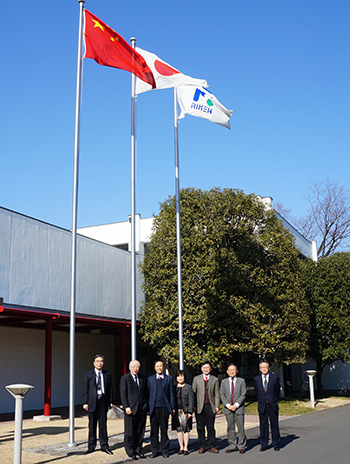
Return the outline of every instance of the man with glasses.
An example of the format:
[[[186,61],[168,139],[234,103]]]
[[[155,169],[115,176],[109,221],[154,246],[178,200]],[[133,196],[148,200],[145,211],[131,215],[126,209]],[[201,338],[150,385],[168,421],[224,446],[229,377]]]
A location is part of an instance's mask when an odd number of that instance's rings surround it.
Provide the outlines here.
[[[279,427],[279,411],[278,402],[280,394],[280,382],[278,376],[269,372],[270,370],[269,363],[263,360],[259,365],[260,374],[254,378],[254,387],[258,402],[258,407],[260,430],[261,452],[265,451],[268,447],[269,435],[269,420],[271,425],[272,445],[275,451],[279,451],[280,436]]]
[[[202,373],[194,378],[192,387],[197,399],[197,406],[196,415],[199,453],[203,454],[207,448],[211,453],[219,453],[218,449],[215,446],[216,433],[215,432],[215,414],[219,413],[220,402],[219,379],[211,374],[212,366],[209,361],[204,361],[201,366]],[[205,428],[207,431],[207,440],[205,436]]]
[[[144,376],[139,373],[141,365],[138,360],[132,360],[129,364],[129,372],[121,377],[120,384],[120,392],[121,400],[124,410],[124,445],[127,455],[136,461],[139,458],[146,458],[142,451],[142,446],[148,407],[148,399],[147,382]]]
[[[91,453],[95,450],[97,438],[96,439],[97,421],[99,424],[99,438],[101,450],[110,455],[113,454],[108,445],[107,424],[107,414],[109,407],[113,407],[113,390],[111,376],[108,371],[103,370],[104,357],[98,353],[94,358],[93,363],[94,368],[84,374],[83,385],[83,407],[88,413],[89,423],[88,446],[87,454]]]

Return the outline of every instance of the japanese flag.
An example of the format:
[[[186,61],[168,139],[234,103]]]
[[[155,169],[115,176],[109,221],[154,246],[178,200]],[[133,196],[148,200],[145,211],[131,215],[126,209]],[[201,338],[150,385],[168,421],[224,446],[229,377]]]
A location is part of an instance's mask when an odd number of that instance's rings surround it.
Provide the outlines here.
[[[193,78],[189,76],[185,75],[162,60],[154,54],[136,47],[136,51],[144,58],[148,66],[152,71],[156,84],[156,89],[161,89],[175,87],[182,85],[202,86],[207,87],[207,84],[206,80]],[[136,80],[136,94],[138,94],[152,89],[151,85],[138,78]]]

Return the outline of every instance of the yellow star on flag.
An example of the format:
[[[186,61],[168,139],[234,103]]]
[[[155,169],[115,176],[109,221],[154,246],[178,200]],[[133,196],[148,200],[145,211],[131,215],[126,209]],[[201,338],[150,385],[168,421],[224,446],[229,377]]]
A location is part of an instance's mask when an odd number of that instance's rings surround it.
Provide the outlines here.
[[[152,71],[148,66],[144,58],[139,54],[116,32],[100,19],[85,9],[84,12],[85,19],[84,24],[84,29],[85,51],[84,58],[89,58],[93,59],[99,64],[103,66],[108,66],[124,70],[132,73],[152,86],[152,88],[156,88],[155,80]],[[99,29],[104,32],[100,33]]]
[[[95,23],[94,28],[98,27],[103,31],[104,31],[104,27],[100,24],[100,22],[93,19],[91,20]]]

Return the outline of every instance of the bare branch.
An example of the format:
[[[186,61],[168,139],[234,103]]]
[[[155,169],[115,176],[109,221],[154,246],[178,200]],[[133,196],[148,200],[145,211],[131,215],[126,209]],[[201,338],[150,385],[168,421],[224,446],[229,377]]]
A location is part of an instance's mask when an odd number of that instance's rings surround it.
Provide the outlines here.
[[[343,186],[339,186],[338,182],[331,182],[328,178],[314,184],[307,196],[310,206],[310,208],[305,217],[298,221],[297,226],[302,234],[308,239],[317,240],[319,244],[318,251],[318,257],[328,256],[338,250],[349,247],[350,229],[350,198],[349,191]]]

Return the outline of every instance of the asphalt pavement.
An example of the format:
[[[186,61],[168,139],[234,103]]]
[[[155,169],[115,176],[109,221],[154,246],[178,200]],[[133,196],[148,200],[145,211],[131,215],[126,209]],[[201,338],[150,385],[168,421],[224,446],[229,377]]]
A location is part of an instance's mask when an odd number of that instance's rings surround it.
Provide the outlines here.
[[[208,452],[200,456],[196,445],[188,456],[173,454],[167,459],[167,464],[186,464],[198,464],[215,464],[216,460],[222,464],[238,463],[251,464],[345,464],[350,463],[350,405],[323,411],[296,416],[280,422],[281,442],[280,441],[281,450],[276,452],[272,447],[260,453],[259,430],[258,426],[247,431],[247,448],[245,454],[234,453],[226,454],[224,449],[228,446],[227,439],[218,439],[217,444],[220,454],[215,454]],[[163,456],[152,460],[153,464],[163,463]]]
[[[318,401],[317,406],[326,408],[298,416],[282,416],[280,422],[281,438],[280,451],[276,452],[271,447],[264,452],[260,452],[258,417],[246,415],[247,449],[245,455],[235,452],[226,454],[225,450],[228,446],[226,435],[226,421],[224,416],[220,415],[216,418],[217,444],[219,454],[209,453],[199,455],[196,429],[192,430],[190,437],[189,456],[177,455],[178,444],[175,432],[169,430],[170,440],[170,457],[166,461],[162,456],[150,460],[149,431],[149,423],[146,429],[144,451],[147,455],[147,460],[141,460],[140,464],[215,464],[215,460],[223,464],[239,463],[284,464],[350,464],[350,439],[349,435],[350,407],[349,400],[329,398]],[[77,417],[75,423],[75,447],[68,446],[68,419],[49,422],[36,422],[32,420],[25,420],[23,424],[23,448],[22,459],[23,464],[47,464],[51,463],[64,464],[115,464],[127,461],[131,464],[132,460],[126,456],[123,445],[123,420],[109,420],[108,427],[110,438],[110,446],[114,454],[109,456],[99,451],[86,456],[87,442],[87,417]],[[13,464],[13,450],[14,422],[0,422],[0,464]]]

